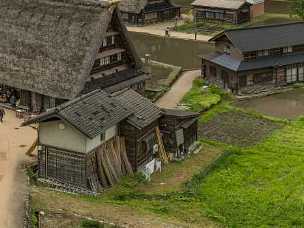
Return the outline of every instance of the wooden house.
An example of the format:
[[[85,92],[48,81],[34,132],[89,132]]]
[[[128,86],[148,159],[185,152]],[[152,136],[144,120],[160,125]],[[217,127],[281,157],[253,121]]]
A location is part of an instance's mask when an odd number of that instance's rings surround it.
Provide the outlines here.
[[[251,18],[255,18],[255,17],[263,15],[265,12],[265,6],[269,0],[247,0],[247,2],[251,4],[250,11]]]
[[[228,23],[238,24],[250,21],[250,10],[251,4],[244,0],[196,0],[192,3],[194,22],[200,22],[208,20],[217,21],[230,22]]]
[[[128,157],[131,164],[134,170],[137,171],[144,168],[145,165],[150,162],[155,158],[155,154],[157,153],[156,148],[161,142],[159,142],[157,136],[157,132],[159,125],[159,119],[161,115],[161,110],[148,99],[142,96],[136,92],[129,89],[112,94],[116,99],[128,107],[133,113],[121,124],[119,129],[120,135],[125,138]]]
[[[28,121],[23,123],[24,126],[39,122],[38,139],[38,176],[42,179],[71,190],[83,192],[97,192],[115,183],[123,174],[127,174],[131,169],[126,156],[124,145],[124,139],[119,136],[119,123],[132,114],[132,112],[105,92],[97,90],[67,102],[40,115]]]
[[[9,102],[13,96],[21,107],[25,107],[31,111],[39,113],[83,94],[99,88],[110,92],[114,92],[124,88],[132,88],[143,93],[145,81],[149,76],[142,71],[142,63],[135,50],[126,30],[119,16],[117,6],[106,1],[78,0],[30,0],[25,3],[18,0],[1,0],[0,6],[0,102]]]
[[[179,18],[180,16],[180,7],[176,6],[169,0],[122,0],[119,4],[119,8],[121,12],[123,21],[130,24],[141,25],[163,21]]]
[[[162,116],[160,120],[160,129],[163,136],[163,140],[165,148],[167,152],[173,154],[173,157],[177,158],[181,158],[192,151],[194,142],[197,141],[197,135],[198,121],[199,113],[192,112],[175,109],[162,109]]]
[[[210,82],[236,93],[242,94],[257,93],[277,87],[304,81],[304,22],[281,24],[231,30],[227,30],[209,40],[215,43],[216,51],[209,55],[203,57],[202,62],[202,76]]]

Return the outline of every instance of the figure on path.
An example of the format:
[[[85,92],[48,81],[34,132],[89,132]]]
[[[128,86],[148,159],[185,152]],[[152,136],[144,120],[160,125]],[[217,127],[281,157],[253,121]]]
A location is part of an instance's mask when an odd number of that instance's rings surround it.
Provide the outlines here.
[[[3,119],[5,114],[5,110],[2,108],[0,108],[0,122],[3,123]]]

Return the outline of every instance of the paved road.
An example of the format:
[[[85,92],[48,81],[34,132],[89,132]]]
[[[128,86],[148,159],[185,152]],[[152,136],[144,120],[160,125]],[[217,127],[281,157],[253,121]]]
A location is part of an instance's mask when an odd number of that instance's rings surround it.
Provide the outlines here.
[[[166,108],[175,108],[180,102],[184,96],[192,87],[192,82],[200,75],[201,71],[199,70],[194,70],[192,71],[187,71],[183,73],[182,74],[179,78],[172,86],[169,91],[162,96],[156,103],[159,107]]]
[[[4,120],[4,123],[0,124],[0,228],[18,228],[23,227],[24,207],[24,198],[28,189],[27,188],[27,181],[25,173],[22,171],[21,167],[22,163],[31,160],[25,155],[25,151],[30,147],[30,143],[34,141],[36,134],[34,130],[28,127],[20,128],[21,120],[15,118],[14,112],[6,111],[7,113]]]

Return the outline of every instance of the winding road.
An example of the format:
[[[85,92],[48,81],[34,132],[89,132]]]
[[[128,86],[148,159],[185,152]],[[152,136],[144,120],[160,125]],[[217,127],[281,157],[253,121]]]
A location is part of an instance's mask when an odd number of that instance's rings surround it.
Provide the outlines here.
[[[178,79],[172,86],[169,91],[166,92],[156,103],[159,107],[164,108],[175,108],[180,102],[184,96],[192,87],[192,82],[197,78],[200,76],[201,72],[200,70],[194,70],[190,71],[187,71],[183,72],[181,76]]]

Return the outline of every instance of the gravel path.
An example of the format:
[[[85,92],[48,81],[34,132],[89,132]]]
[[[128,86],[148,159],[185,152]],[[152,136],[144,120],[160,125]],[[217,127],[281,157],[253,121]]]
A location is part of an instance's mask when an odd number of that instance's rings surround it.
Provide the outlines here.
[[[192,87],[192,83],[196,78],[200,76],[201,71],[199,70],[192,70],[194,71],[189,71],[183,72],[181,76],[178,79],[172,86],[169,91],[164,94],[156,103],[159,107],[164,108],[175,108],[180,102],[184,96]]]
[[[29,148],[31,142],[33,142],[36,135],[35,131],[29,127],[19,128],[22,120],[15,118],[15,113],[10,111],[6,111],[6,115],[2,124],[0,122],[0,228],[18,228],[23,227],[24,207],[24,198],[27,192],[27,181],[25,173],[21,169],[21,164],[31,159],[25,155],[25,151]]]
[[[135,27],[131,26],[127,27],[128,31],[133,32],[142,33],[159,36],[165,37],[165,28],[164,28],[161,26],[158,28],[153,27],[148,25],[149,26],[139,27]],[[174,38],[188,40],[195,40],[195,38],[194,34],[179,32],[170,31],[169,34],[171,38]],[[212,37],[210,36],[198,34],[196,39],[197,41],[206,42]]]

